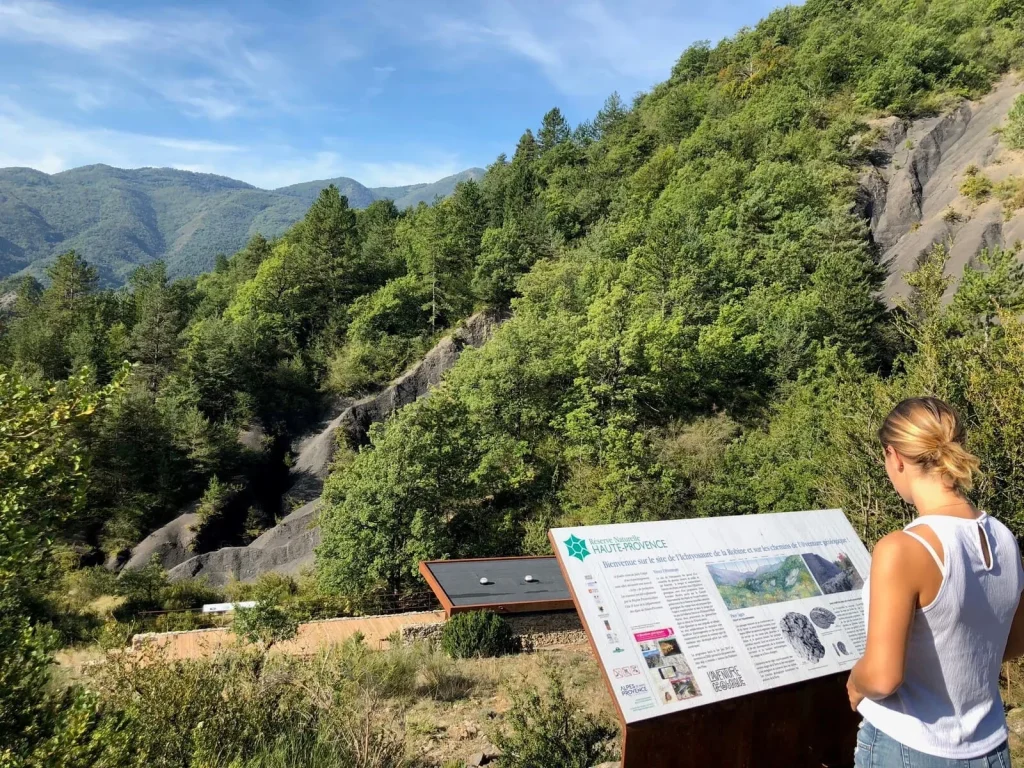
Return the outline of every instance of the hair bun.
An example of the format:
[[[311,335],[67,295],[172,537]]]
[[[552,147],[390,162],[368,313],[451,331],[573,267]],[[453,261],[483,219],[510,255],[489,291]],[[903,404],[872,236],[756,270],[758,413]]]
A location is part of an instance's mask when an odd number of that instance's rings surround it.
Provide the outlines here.
[[[979,470],[980,461],[964,447],[966,433],[961,420],[955,410],[943,401],[933,397],[905,399],[887,416],[879,432],[879,437],[883,445],[893,447],[904,458],[920,465],[929,471],[939,472],[950,484],[966,489],[971,489],[973,474]]]

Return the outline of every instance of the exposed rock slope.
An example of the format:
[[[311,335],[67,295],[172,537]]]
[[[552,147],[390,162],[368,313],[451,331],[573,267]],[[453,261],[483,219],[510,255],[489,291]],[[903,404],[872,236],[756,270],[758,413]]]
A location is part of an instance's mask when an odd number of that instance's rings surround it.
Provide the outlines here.
[[[961,275],[966,265],[975,263],[980,250],[997,246],[1011,248],[1024,237],[1024,209],[1005,215],[1003,204],[993,198],[976,206],[959,193],[967,169],[973,165],[995,183],[1024,174],[1024,154],[1007,150],[1000,144],[998,131],[1018,95],[1024,92],[1024,82],[1014,76],[1007,76],[986,97],[976,102],[964,102],[944,115],[908,123],[891,117],[876,125],[883,135],[871,168],[862,181],[861,211],[871,224],[871,232],[889,272],[883,295],[891,302],[908,293],[904,273],[914,268],[921,254],[942,241],[950,247],[947,271],[955,277]],[[957,212],[959,221],[949,215],[950,209]]]
[[[319,498],[297,509],[246,547],[229,547],[195,556],[168,570],[171,581],[186,578],[205,578],[212,586],[222,586],[233,580],[251,581],[266,573],[296,574],[312,566],[315,549],[319,542],[320,532],[314,525],[320,502]]]
[[[323,485],[339,438],[354,446],[366,444],[369,427],[422,396],[438,383],[467,347],[479,347],[491,336],[505,316],[494,313],[478,313],[467,320],[464,326],[442,340],[417,364],[381,392],[348,405],[297,446],[298,458],[291,472],[293,485],[285,497],[285,504],[301,504],[275,527],[267,531],[246,547],[229,547],[195,556],[170,568],[169,575],[172,580],[191,577],[207,579],[211,585],[223,585],[232,580],[251,581],[268,572],[295,574],[311,566],[320,535],[316,520]]]
[[[349,404],[322,424],[320,429],[298,443],[296,461],[291,472],[293,486],[286,495],[286,503],[302,503],[320,496],[340,435],[352,448],[368,444],[369,428],[375,423],[383,420],[402,407],[416,400],[439,382],[445,372],[454,364],[465,348],[482,346],[505,317],[492,312],[481,312],[470,317],[461,328],[442,340],[418,363],[382,391]]]
[[[129,559],[125,562],[123,567],[129,570],[141,568],[147,565],[155,557],[164,568],[170,569],[194,557],[193,546],[196,536],[196,529],[199,524],[199,515],[194,511],[197,505],[193,504],[188,510],[150,534],[132,549]]]

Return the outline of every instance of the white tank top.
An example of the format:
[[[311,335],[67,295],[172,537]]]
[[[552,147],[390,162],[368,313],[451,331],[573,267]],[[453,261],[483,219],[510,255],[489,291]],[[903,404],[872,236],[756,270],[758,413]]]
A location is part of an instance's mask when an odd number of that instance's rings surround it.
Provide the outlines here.
[[[910,632],[903,685],[892,695],[879,701],[864,699],[858,708],[863,717],[881,732],[919,752],[950,759],[969,759],[987,754],[1007,739],[1007,728],[998,685],[1002,657],[1024,583],[1024,571],[1016,539],[1004,524],[984,514],[976,520],[931,514],[913,521],[905,530],[926,547],[942,571],[942,582],[934,601],[915,613]],[[944,563],[927,541],[910,529],[920,524],[929,526],[942,544]],[[992,565],[986,564],[978,531],[988,539]],[[866,612],[870,587],[866,581],[863,593]]]

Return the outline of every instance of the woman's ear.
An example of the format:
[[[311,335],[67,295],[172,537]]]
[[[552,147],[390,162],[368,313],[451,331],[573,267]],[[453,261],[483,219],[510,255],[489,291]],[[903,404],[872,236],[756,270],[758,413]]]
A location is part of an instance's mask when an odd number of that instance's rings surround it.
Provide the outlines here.
[[[902,473],[905,468],[904,461],[895,448],[890,445],[886,445],[884,450],[887,458],[890,457],[894,459],[898,471]]]

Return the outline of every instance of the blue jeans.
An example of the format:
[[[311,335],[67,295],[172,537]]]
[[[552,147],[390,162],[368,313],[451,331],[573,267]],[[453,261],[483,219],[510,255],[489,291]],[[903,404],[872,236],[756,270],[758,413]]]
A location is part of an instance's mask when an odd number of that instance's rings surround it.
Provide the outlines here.
[[[967,759],[954,759],[938,757],[923,753],[903,745],[880,731],[865,720],[859,729],[855,754],[855,768],[1011,768],[1009,748],[1007,742],[982,757]]]

